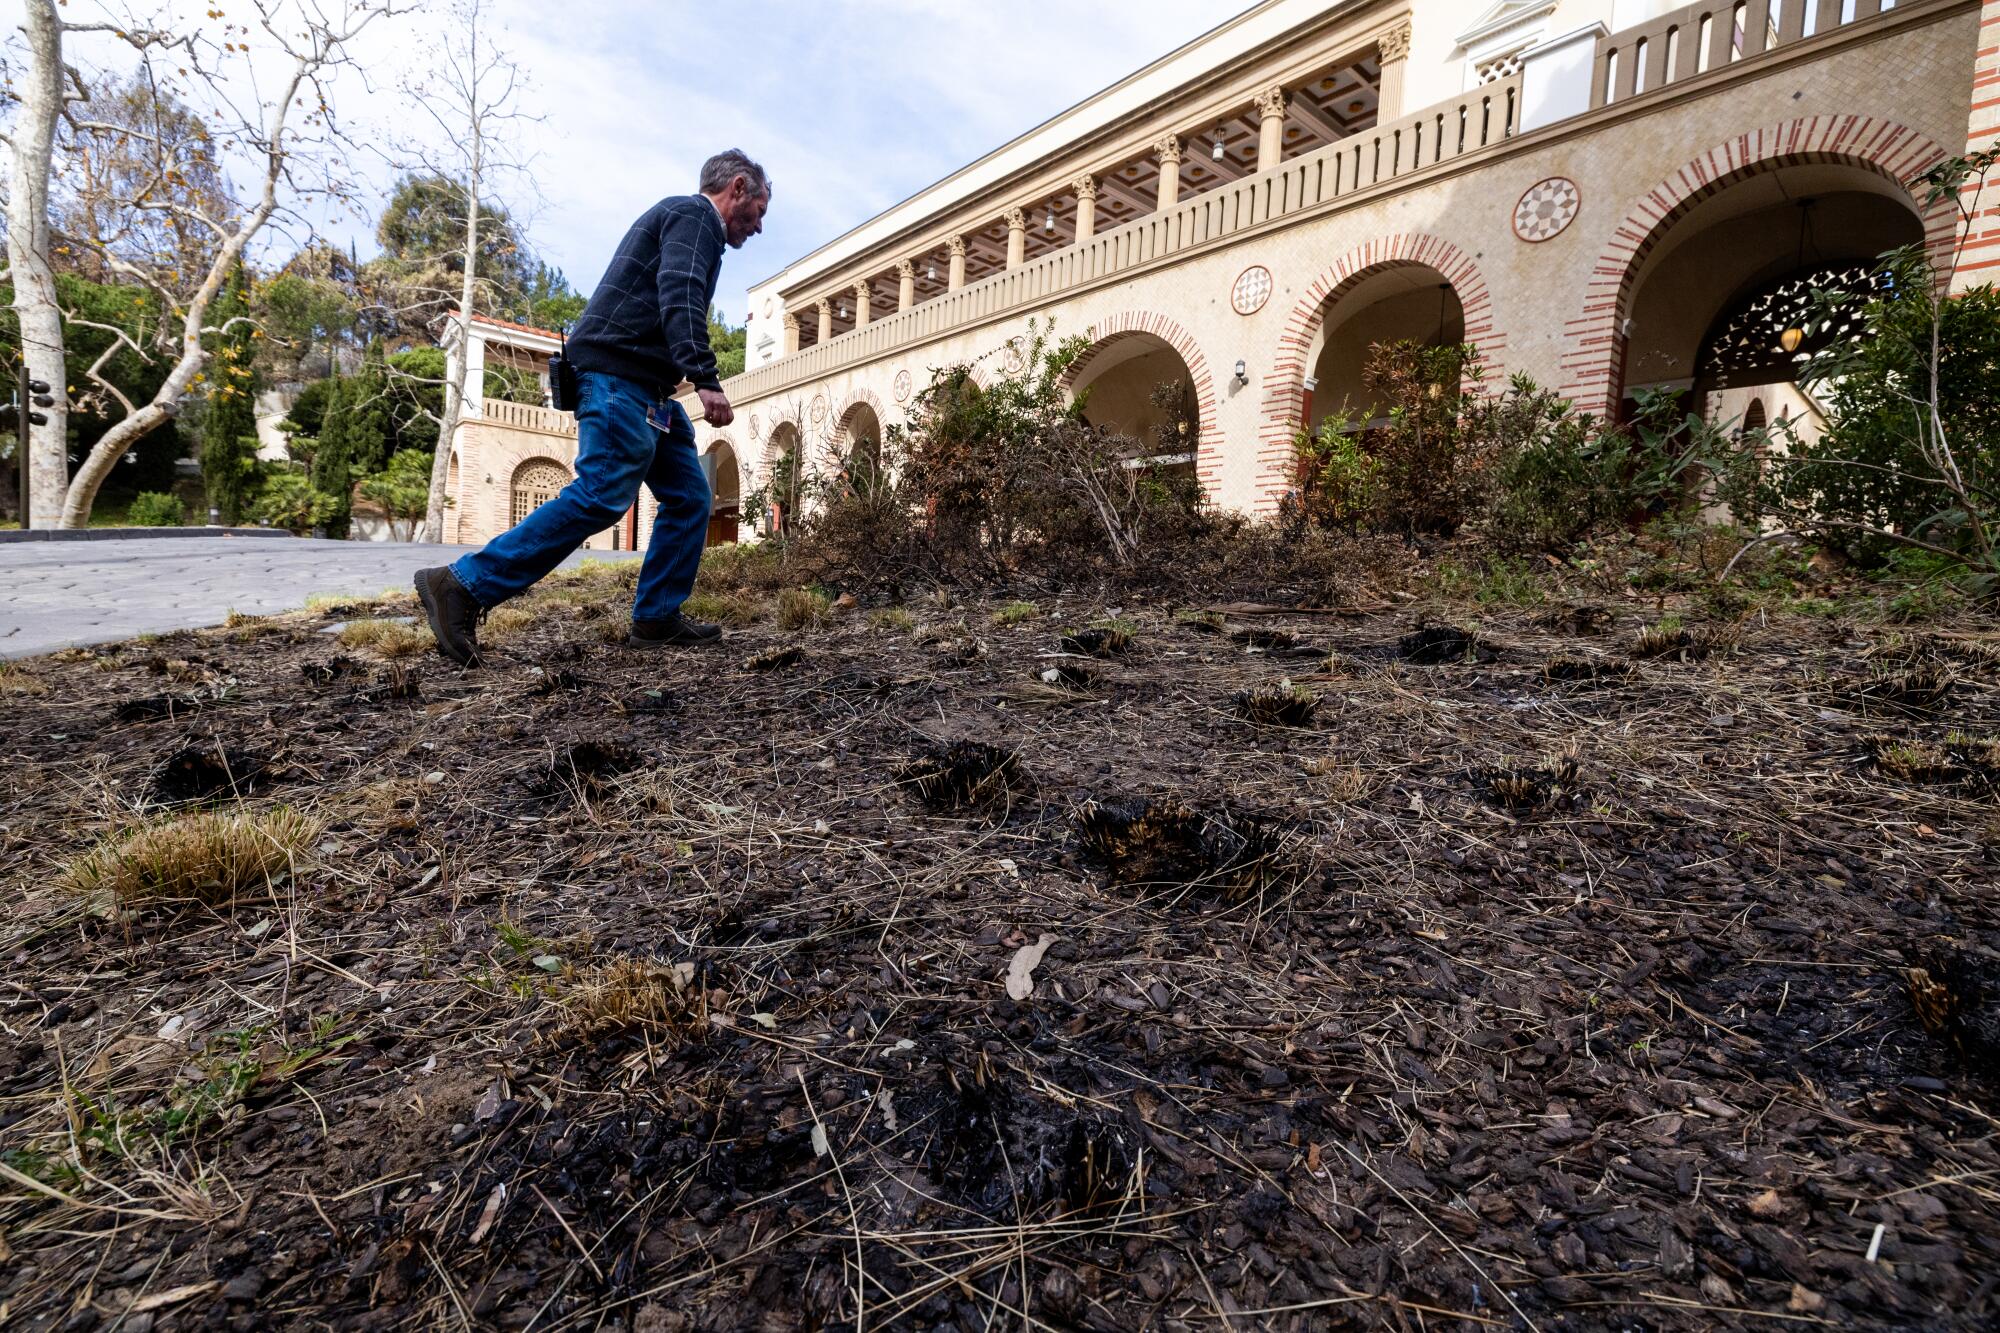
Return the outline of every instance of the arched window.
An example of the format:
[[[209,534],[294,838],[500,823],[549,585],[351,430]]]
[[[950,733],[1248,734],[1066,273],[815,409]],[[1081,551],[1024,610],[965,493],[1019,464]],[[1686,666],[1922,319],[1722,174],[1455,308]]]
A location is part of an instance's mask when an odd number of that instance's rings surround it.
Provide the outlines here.
[[[510,526],[520,522],[535,509],[553,498],[571,479],[569,469],[559,462],[544,458],[526,460],[516,468],[511,483]]]

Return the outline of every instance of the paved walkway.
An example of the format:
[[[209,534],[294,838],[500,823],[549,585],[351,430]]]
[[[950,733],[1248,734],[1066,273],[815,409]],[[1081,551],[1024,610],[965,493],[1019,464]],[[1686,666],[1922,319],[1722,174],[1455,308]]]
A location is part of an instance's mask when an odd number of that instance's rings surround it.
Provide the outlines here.
[[[257,615],[299,608],[314,595],[376,596],[387,590],[408,591],[414,570],[454,559],[468,547],[300,539],[220,537],[0,544],[0,658],[34,656],[69,646],[124,640],[138,635],[221,624],[231,610]],[[588,552],[572,558],[629,559],[633,553]]]

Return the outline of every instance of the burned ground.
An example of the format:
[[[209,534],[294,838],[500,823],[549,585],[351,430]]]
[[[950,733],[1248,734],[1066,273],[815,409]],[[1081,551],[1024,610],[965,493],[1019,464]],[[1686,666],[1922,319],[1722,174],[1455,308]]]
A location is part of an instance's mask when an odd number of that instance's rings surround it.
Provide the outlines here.
[[[1687,653],[1636,639],[1648,607],[1562,617],[1404,603],[1352,615],[1183,615],[1046,597],[1039,617],[1000,626],[985,606],[915,606],[897,626],[855,610],[804,636],[752,624],[715,649],[641,653],[606,643],[617,579],[593,572],[530,604],[479,674],[345,657],[311,616],[27,663],[45,689],[0,699],[0,864],[10,888],[0,1025],[0,1324],[50,1328],[1452,1328],[1989,1327],[2000,1314],[2000,1069],[1995,1062],[2000,674],[1988,627],[1934,634],[1796,615],[1759,616]],[[146,820],[292,805],[318,819],[291,872],[221,907],[148,903],[114,913],[65,889],[64,867]],[[1048,683],[1062,638],[1115,612],[1129,645]],[[1287,678],[1319,701],[1299,725],[1262,725],[1235,701]],[[1009,998],[1010,963],[1044,942],[1025,999]],[[757,656],[798,643],[803,660],[757,671]]]

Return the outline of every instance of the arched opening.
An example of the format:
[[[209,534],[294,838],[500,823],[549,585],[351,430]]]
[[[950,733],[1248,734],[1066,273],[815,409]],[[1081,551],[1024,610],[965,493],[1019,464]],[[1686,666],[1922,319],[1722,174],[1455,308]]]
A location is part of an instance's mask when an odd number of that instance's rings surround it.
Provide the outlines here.
[[[801,501],[804,476],[803,439],[796,423],[784,420],[773,427],[763,451],[763,476],[766,501],[763,523],[765,535],[780,535]]]
[[[571,479],[570,470],[563,464],[553,459],[539,457],[525,460],[515,468],[510,481],[510,526],[518,524],[543,503],[553,499]]]
[[[461,542],[461,517],[464,506],[461,490],[460,455],[456,448],[449,454],[446,493],[447,505],[443,522],[445,530],[444,538],[453,543]]]
[[[1153,468],[1164,475],[1194,477],[1201,446],[1202,410],[1195,374],[1179,350],[1160,335],[1143,332],[1122,332],[1101,340],[1081,357],[1070,389],[1083,403],[1083,417],[1089,424],[1132,441],[1124,450],[1128,466]]]
[[[879,476],[882,463],[883,426],[876,408],[868,401],[859,401],[850,406],[840,419],[832,439],[833,463],[845,485],[852,488],[870,487]]]
[[[1428,265],[1404,263],[1384,266],[1365,274],[1328,299],[1321,309],[1321,334],[1310,355],[1306,419],[1315,435],[1329,418],[1344,418],[1352,429],[1365,429],[1379,418],[1378,396],[1366,384],[1366,373],[1373,347],[1408,341],[1424,346],[1456,346],[1466,340],[1466,313],[1458,292],[1442,272]]]
[[[716,438],[702,457],[702,464],[708,479],[711,492],[711,513],[706,540],[709,546],[738,541],[741,504],[741,483],[739,466],[733,446],[726,438]]]
[[[1817,402],[1795,382],[1798,369],[1813,353],[1834,340],[1859,336],[1855,314],[1881,281],[1874,263],[1887,250],[1924,241],[1925,226],[1915,203],[1901,185],[1874,169],[1855,163],[1817,161],[1785,164],[1747,172],[1660,224],[1641,246],[1624,282],[1619,412],[1629,415],[1644,390],[1687,392],[1686,406],[1729,430],[1742,429],[1753,401],[1767,420],[1785,419],[1809,439],[1823,427]],[[1815,304],[1815,290],[1849,291],[1845,317],[1827,320]]]

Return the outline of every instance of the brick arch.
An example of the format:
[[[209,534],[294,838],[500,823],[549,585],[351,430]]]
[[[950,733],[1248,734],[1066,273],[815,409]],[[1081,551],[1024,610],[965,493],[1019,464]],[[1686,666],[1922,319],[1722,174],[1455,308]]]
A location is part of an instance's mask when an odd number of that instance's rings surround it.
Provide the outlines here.
[[[1294,434],[1303,420],[1306,380],[1313,343],[1325,323],[1327,311],[1366,278],[1390,268],[1426,266],[1444,275],[1462,305],[1465,340],[1478,346],[1488,372],[1499,369],[1506,339],[1495,322],[1490,287],[1474,260],[1453,243],[1427,233],[1399,233],[1366,242],[1341,256],[1305,289],[1286,318],[1269,370],[1263,377],[1262,423],[1259,434],[1257,510],[1270,513],[1283,493],[1294,455]]]
[[[1639,270],[1675,224],[1700,203],[1747,178],[1789,166],[1818,163],[1857,166],[1899,186],[1925,224],[1925,242],[1935,255],[1949,250],[1956,212],[1950,199],[1926,209],[1912,189],[1912,179],[1947,156],[1946,150],[1925,135],[1893,121],[1859,115],[1821,115],[1788,120],[1733,136],[1688,162],[1641,197],[1611,228],[1592,266],[1581,311],[1565,325],[1561,392],[1580,408],[1605,417],[1615,413],[1621,394],[1627,342],[1622,331]]]
[[[879,424],[886,431],[890,421],[889,412],[878,396],[866,388],[860,388],[852,391],[846,402],[839,409],[828,443],[829,455],[837,462],[843,459],[850,440],[851,418],[856,408],[865,405],[873,411]]]
[[[1196,457],[1196,475],[1204,491],[1213,494],[1221,480],[1219,464],[1222,446],[1214,382],[1205,356],[1191,334],[1182,325],[1163,315],[1146,311],[1124,311],[1094,320],[1085,331],[1092,344],[1065,370],[1059,385],[1068,394],[1096,359],[1115,344],[1147,334],[1169,344],[1186,365],[1196,393],[1200,444]]]

